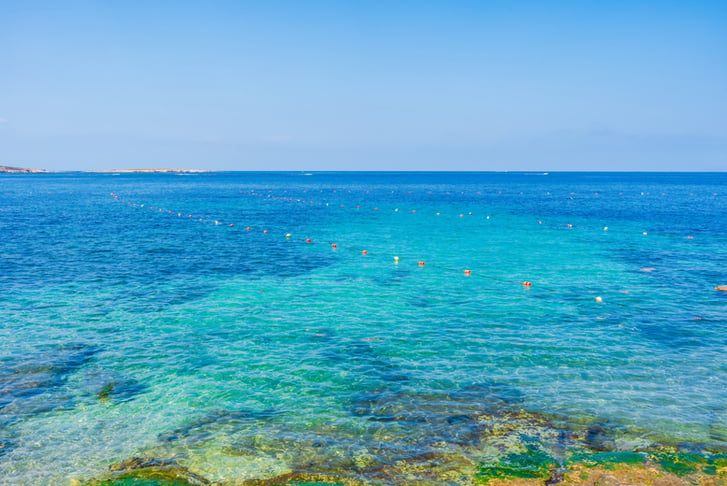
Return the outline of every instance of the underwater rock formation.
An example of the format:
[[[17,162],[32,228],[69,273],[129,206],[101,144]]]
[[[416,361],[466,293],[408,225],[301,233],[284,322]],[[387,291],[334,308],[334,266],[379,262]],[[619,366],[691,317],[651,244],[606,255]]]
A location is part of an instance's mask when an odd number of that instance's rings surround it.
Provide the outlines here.
[[[19,363],[8,364],[0,374],[0,412],[6,425],[25,415],[36,414],[69,407],[69,397],[58,393],[59,389],[65,385],[69,376],[93,359],[101,348],[80,343],[73,343],[57,347],[47,352],[40,352]]]
[[[164,486],[202,486],[213,484],[203,477],[192,472],[171,460],[154,458],[133,457],[120,463],[109,466],[110,473],[104,477],[85,483],[89,486],[155,485]]]

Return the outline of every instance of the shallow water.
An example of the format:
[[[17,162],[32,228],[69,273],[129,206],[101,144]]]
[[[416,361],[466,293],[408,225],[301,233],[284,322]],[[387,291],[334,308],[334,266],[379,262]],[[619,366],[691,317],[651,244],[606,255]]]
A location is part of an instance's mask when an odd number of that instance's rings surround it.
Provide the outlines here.
[[[685,442],[696,448],[727,448],[727,294],[713,289],[727,282],[727,174],[317,173],[213,173],[182,176],[170,174],[45,174],[0,176],[0,484],[61,484],[102,476],[110,466],[135,456],[168,458],[211,480],[229,482],[308,471],[380,483],[466,483],[482,462],[493,461],[515,443],[536,442],[556,456],[583,449],[626,450]],[[516,433],[494,437],[510,421]]]

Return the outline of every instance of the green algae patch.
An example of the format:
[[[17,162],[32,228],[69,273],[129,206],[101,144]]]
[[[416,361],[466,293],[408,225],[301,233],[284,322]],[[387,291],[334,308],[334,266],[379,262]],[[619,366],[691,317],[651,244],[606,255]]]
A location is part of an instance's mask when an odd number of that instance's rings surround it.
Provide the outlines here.
[[[169,460],[150,458],[134,457],[120,463],[110,466],[110,473],[104,477],[90,481],[87,486],[200,486],[209,485],[210,481]]]
[[[92,483],[95,486],[195,486],[203,484],[208,484],[207,482],[191,481],[188,478],[182,477],[173,472],[160,470],[140,470],[122,474],[114,477]]]
[[[603,466],[605,468],[612,469],[620,465],[637,465],[644,464],[646,460],[646,455],[641,453],[633,452],[603,452],[601,453],[577,455],[571,457],[568,461],[568,465],[581,464],[587,467]]]
[[[189,486],[194,484],[180,478],[166,478],[162,476],[155,478],[148,475],[145,477],[139,477],[135,475],[131,475],[127,476],[123,476],[94,483],[94,486]]]
[[[552,470],[557,467],[556,461],[549,455],[538,447],[529,444],[523,452],[511,453],[505,456],[497,463],[486,464],[482,465],[476,479],[481,482],[485,482],[491,479],[501,479],[520,478],[533,479],[538,478],[547,479],[550,475]]]
[[[720,469],[726,469],[727,467],[727,454],[719,454],[712,456],[710,459],[710,464],[714,466],[715,468]]]
[[[658,453],[654,453],[649,456],[650,460],[657,464],[664,470],[680,477],[700,472],[702,472],[709,464],[709,460],[701,455],[690,453],[679,453],[662,452]],[[713,470],[716,475],[716,468],[707,467],[709,471]]]

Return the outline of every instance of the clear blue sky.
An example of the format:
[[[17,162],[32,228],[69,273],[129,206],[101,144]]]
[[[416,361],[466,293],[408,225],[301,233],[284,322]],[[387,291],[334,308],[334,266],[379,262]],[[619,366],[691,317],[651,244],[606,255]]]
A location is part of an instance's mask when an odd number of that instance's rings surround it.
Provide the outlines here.
[[[46,168],[51,170],[138,167],[169,167],[247,170],[727,170],[727,1],[438,1],[165,1],[66,1],[0,0],[0,164]]]

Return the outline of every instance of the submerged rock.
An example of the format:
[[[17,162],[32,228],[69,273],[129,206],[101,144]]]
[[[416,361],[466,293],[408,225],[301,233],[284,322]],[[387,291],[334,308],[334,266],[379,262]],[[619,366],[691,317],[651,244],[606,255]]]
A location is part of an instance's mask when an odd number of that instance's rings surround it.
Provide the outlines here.
[[[533,444],[528,444],[519,451],[508,454],[493,463],[487,463],[482,466],[478,475],[481,480],[485,481],[496,478],[526,478],[539,479],[545,481],[552,477],[554,472],[558,466],[555,460],[538,446]]]
[[[120,379],[107,382],[102,386],[100,390],[96,395],[99,400],[102,401],[125,402],[134,399],[138,395],[146,391],[148,387],[134,380],[130,379],[126,380]]]
[[[4,417],[3,423],[8,424],[21,417],[71,407],[71,398],[68,393],[58,393],[67,382],[69,376],[93,359],[100,350],[99,347],[78,343],[71,343],[40,352],[22,361],[5,365],[0,374],[0,412]]]
[[[120,463],[109,466],[110,474],[104,477],[87,482],[87,486],[129,486],[133,485],[158,486],[201,486],[214,484],[207,479],[168,459],[133,457]]]
[[[271,409],[259,411],[248,409],[242,410],[220,410],[211,412],[202,417],[175,429],[171,432],[167,434],[163,434],[159,436],[160,441],[165,442],[170,442],[184,440],[195,443],[204,440],[216,430],[225,426],[235,428],[242,426],[249,426],[254,424],[258,421],[266,421],[271,419],[276,415],[275,411]]]
[[[584,440],[587,447],[593,450],[600,451],[613,451],[616,447],[615,442],[609,435],[608,431],[599,424],[597,424],[590,427],[586,430]]]

